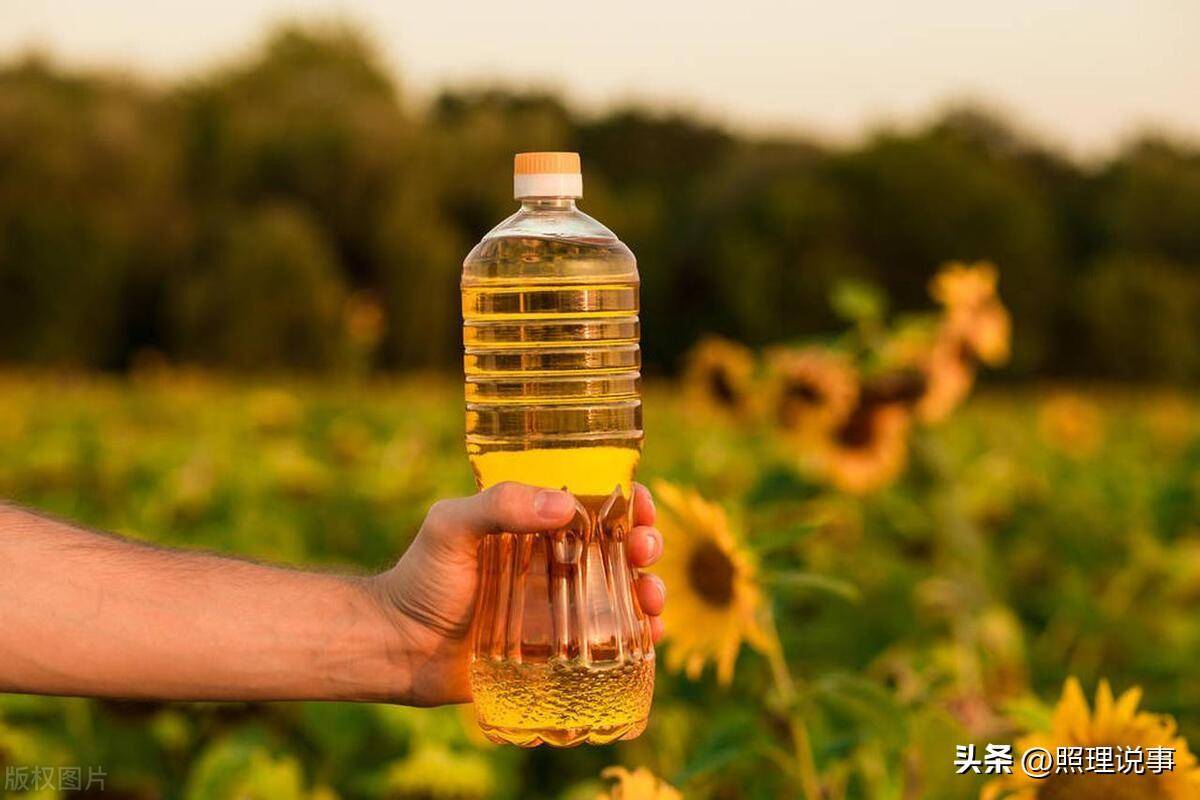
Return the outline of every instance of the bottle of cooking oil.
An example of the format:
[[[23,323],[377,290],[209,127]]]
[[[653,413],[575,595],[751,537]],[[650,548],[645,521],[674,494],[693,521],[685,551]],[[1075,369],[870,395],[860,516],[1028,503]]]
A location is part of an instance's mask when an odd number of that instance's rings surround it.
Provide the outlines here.
[[[632,482],[642,442],[637,269],[633,254],[611,231],[575,207],[583,189],[578,153],[518,153],[513,187],[521,208],[486,235],[465,259],[462,278],[466,385],[466,444],[479,488],[510,480],[573,492],[577,500],[576,516],[566,528],[536,533],[499,533],[486,536],[479,547],[480,584],[474,621],[470,678],[480,727],[491,740],[525,746],[600,743],[637,736],[645,727],[653,691],[655,661],[648,623],[636,600],[623,546],[631,523]]]

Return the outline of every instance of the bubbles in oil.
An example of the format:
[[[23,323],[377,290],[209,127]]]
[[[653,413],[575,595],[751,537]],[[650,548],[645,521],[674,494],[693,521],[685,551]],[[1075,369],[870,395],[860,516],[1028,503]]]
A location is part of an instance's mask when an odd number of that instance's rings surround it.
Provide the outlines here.
[[[579,729],[589,729],[588,743],[603,743],[640,732],[649,712],[654,687],[654,659],[633,659],[607,666],[556,661],[527,664],[503,660],[478,659],[471,665],[471,678],[476,709],[485,724],[485,732],[493,739],[518,744],[559,743],[555,737],[574,738]]]

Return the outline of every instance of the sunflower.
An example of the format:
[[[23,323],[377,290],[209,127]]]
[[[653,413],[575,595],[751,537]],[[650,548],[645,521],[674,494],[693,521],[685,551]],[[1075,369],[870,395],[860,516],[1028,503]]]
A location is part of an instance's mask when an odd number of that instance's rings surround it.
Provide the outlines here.
[[[682,793],[644,768],[638,768],[631,772],[623,767],[613,766],[605,769],[600,773],[603,778],[617,780],[609,792],[598,795],[596,800],[682,800]]]
[[[914,411],[920,421],[931,425],[946,418],[968,395],[974,383],[977,358],[972,347],[963,338],[959,328],[942,319],[922,318],[894,332],[880,352],[881,372],[866,381],[863,393],[883,401],[900,403]]]
[[[730,526],[724,511],[693,492],[659,480],[653,488],[660,512],[659,526],[668,544],[659,563],[659,572],[672,597],[663,616],[671,645],[666,654],[666,665],[673,670],[684,669],[690,678],[697,679],[709,659],[716,661],[718,680],[725,685],[732,679],[734,664],[743,640],[761,650],[767,650],[770,642],[761,623],[762,596],[756,577],[756,566],[750,553]]]
[[[992,367],[1000,366],[1008,361],[1011,350],[1011,318],[1006,308],[996,299],[979,307],[971,314],[958,321],[961,339],[970,349],[973,355],[981,362]],[[955,324],[956,320],[951,316],[950,323]]]
[[[970,265],[952,263],[943,267],[930,283],[930,295],[945,308],[944,328],[947,337],[961,344],[974,358],[990,366],[998,366],[1008,361],[1011,344],[1011,317],[997,295],[998,272],[993,264],[986,262]]]
[[[859,393],[858,376],[853,364],[844,355],[818,346],[799,349],[780,348],[767,354],[770,378],[770,407],[776,423],[786,433],[807,436],[825,433],[844,422],[855,405]]]
[[[998,271],[994,265],[989,262],[980,262],[973,264],[967,264],[960,262],[949,262],[941,267],[929,284],[929,291],[933,299],[950,311],[976,308],[997,298]]]
[[[1094,709],[1090,709],[1078,681],[1072,677],[1066,682],[1063,694],[1054,712],[1050,730],[1031,734],[1017,742],[1015,752],[1019,754],[1036,747],[1044,748],[1052,754],[1060,747],[1141,747],[1144,753],[1149,748],[1173,748],[1175,767],[1171,772],[1136,774],[1056,773],[1042,779],[1034,779],[1018,769],[988,785],[981,795],[982,800],[1177,800],[1192,800],[1200,796],[1200,769],[1185,740],[1177,734],[1175,722],[1169,717],[1137,711],[1142,691],[1135,687],[1116,700],[1107,681],[1101,681],[1097,690]]]
[[[694,346],[687,357],[683,380],[686,393],[698,405],[724,413],[738,415],[749,411],[752,405],[755,364],[753,353],[742,345],[717,337],[706,337]]]
[[[821,440],[813,459],[815,465],[830,483],[841,490],[856,494],[867,493],[891,483],[900,474],[907,462],[911,413],[900,403],[881,400],[864,393],[846,419]]]
[[[932,345],[919,364],[919,369],[924,379],[924,391],[916,401],[915,410],[921,421],[930,424],[942,421],[967,398],[974,384],[975,372],[971,351],[958,336],[943,327],[936,337]]]

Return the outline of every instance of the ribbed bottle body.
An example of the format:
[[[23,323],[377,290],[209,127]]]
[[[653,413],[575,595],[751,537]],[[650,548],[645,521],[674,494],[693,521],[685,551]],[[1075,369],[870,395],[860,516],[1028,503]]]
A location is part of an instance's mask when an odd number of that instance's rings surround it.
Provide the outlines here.
[[[486,537],[480,548],[480,587],[473,630],[472,687],[481,726],[491,739],[523,745],[598,743],[635,735],[645,726],[653,688],[654,656],[647,622],[637,603],[623,547],[631,522],[632,483],[642,441],[637,270],[631,252],[613,236],[541,236],[524,233],[488,236],[465,260],[462,284],[467,450],[480,489],[509,480],[572,491],[578,502],[575,520],[563,529],[538,533],[500,533]]]
[[[641,427],[638,278],[632,254],[618,240],[526,236],[500,237],[482,242],[466,260],[462,284],[467,412],[467,451],[481,488],[503,480],[520,480],[538,485],[564,486],[578,495],[608,495],[618,485],[627,494],[640,451]]]

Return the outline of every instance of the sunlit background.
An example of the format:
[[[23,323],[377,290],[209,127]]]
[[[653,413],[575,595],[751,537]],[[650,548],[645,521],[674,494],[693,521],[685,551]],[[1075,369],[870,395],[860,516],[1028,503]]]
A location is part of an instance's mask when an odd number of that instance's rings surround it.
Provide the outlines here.
[[[1130,746],[1172,743],[1179,767],[1146,797],[1200,797],[1188,744],[1200,731],[1200,443],[1200,48],[1200,7],[1192,3],[826,4],[744,3],[716,14],[686,3],[424,5],[233,2],[194,4],[31,2],[0,8],[0,496],[141,539],[297,564],[377,570],[400,554],[434,499],[474,489],[462,445],[459,267],[470,246],[511,211],[511,155],[520,150],[577,149],[583,156],[586,210],[615,230],[640,258],[647,443],[640,476],[655,488],[667,540],[668,626],[651,725],[641,739],[609,747],[527,751],[486,746],[466,710],[327,704],[155,704],[0,697],[0,766],[104,765],[107,797],[260,798],[721,798],[1095,798],[1085,787],[954,775],[955,744],[1068,745],[1088,730]],[[688,559],[718,550],[728,562],[730,586],[703,586]],[[1108,687],[1141,692],[1147,716],[1128,701],[1110,715]]]

